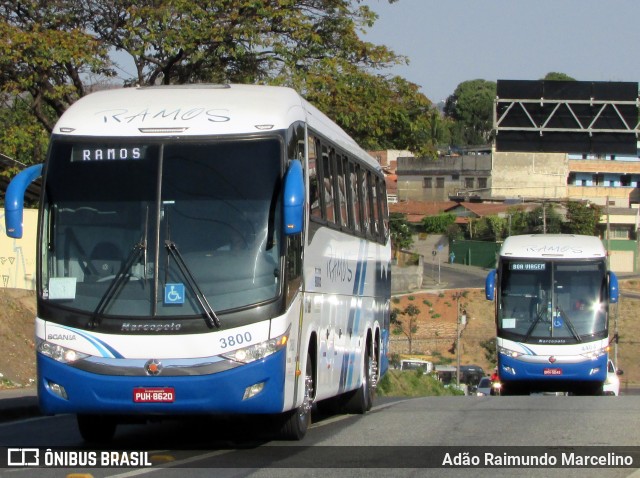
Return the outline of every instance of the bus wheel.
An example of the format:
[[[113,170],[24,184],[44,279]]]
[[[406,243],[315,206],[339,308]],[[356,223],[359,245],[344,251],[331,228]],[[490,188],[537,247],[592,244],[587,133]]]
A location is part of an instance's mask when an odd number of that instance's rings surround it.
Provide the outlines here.
[[[77,419],[78,427],[83,440],[89,443],[109,443],[114,436],[117,424],[115,418],[105,415],[78,414]]]
[[[370,348],[368,346],[365,353],[362,375],[362,383],[360,387],[349,395],[345,407],[346,413],[363,414],[370,410],[373,404],[374,392],[374,381],[377,376],[377,363],[375,359],[371,354]]]
[[[307,358],[304,387],[304,396],[301,405],[297,408],[283,414],[280,429],[280,438],[287,440],[300,440],[304,437],[311,422],[311,413],[313,404],[314,394],[313,365],[310,353]]]

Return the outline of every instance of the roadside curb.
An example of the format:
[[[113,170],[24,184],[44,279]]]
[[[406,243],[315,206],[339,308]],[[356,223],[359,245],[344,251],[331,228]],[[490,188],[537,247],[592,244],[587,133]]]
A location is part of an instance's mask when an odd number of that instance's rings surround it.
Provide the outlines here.
[[[9,421],[18,419],[38,416],[41,414],[38,403],[37,392],[35,387],[27,388],[5,389],[0,389],[0,422]]]

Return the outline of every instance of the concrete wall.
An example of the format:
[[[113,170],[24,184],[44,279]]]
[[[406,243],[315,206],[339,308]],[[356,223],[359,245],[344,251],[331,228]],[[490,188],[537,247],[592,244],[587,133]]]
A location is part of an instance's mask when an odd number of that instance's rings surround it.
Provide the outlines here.
[[[463,190],[467,190],[466,179],[473,179],[474,189],[478,189],[478,178],[484,178],[489,188],[491,184],[491,155],[487,154],[478,155],[452,156],[442,156],[436,159],[420,157],[411,158],[405,157],[398,157],[397,172],[398,200],[445,201],[449,199],[449,195],[454,195]],[[431,178],[431,187],[427,189],[424,185],[424,178]],[[437,178],[442,178],[444,182],[443,187],[437,187]]]
[[[37,219],[37,210],[29,209],[24,210],[23,231],[23,239],[10,239],[6,234],[4,219],[4,209],[2,209],[0,216],[0,287],[35,290],[36,282],[36,247]]]
[[[590,186],[591,187],[579,186],[568,186],[568,196],[572,199],[579,200],[577,199],[587,200],[604,207],[608,203],[617,207],[628,207],[632,204],[636,204],[640,203],[640,188],[618,187]]]
[[[567,179],[569,172],[569,162],[567,153],[530,153],[494,152],[491,181],[491,196],[496,197],[530,197],[567,198]]]
[[[396,294],[414,291],[422,288],[424,268],[424,264],[422,256],[419,256],[419,261],[418,265],[408,266],[400,266],[396,264],[392,264],[392,270],[391,293]]]

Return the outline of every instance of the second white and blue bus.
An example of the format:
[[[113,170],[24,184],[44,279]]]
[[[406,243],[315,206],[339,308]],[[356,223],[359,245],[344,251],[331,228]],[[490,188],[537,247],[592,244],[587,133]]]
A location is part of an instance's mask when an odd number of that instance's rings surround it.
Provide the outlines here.
[[[336,125],[292,89],[242,85],[197,85],[109,90],[88,95],[72,105],[56,123],[45,164],[23,170],[10,184],[6,197],[7,234],[20,238],[24,191],[35,178],[42,181],[37,247],[37,307],[36,330],[39,403],[44,414],[77,413],[79,430],[86,441],[103,442],[113,438],[118,423],[133,418],[210,414],[250,414],[276,416],[279,434],[289,439],[300,439],[307,433],[313,404],[331,400],[358,414],[370,409],[377,382],[387,368],[391,253],[384,177],[379,165]]]
[[[549,234],[513,236],[507,238],[501,248],[496,269],[488,274],[486,282],[486,297],[496,302],[497,352],[498,369],[503,394],[526,394],[532,392],[567,392],[573,394],[600,395],[607,375],[607,366],[610,343],[610,304],[618,302],[618,281],[615,274],[607,269],[607,253],[600,239],[590,236]]]

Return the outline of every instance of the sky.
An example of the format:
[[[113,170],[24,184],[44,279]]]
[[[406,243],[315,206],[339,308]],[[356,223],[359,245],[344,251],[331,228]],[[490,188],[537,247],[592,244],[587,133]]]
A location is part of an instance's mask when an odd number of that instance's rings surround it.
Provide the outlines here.
[[[581,81],[640,81],[640,0],[399,0],[391,5],[385,0],[364,0],[380,17],[364,38],[369,42],[385,45],[397,54],[409,57],[410,65],[395,67],[388,72],[420,85],[422,92],[434,103],[447,99],[461,82],[476,79],[540,80],[549,72],[561,72]]]

